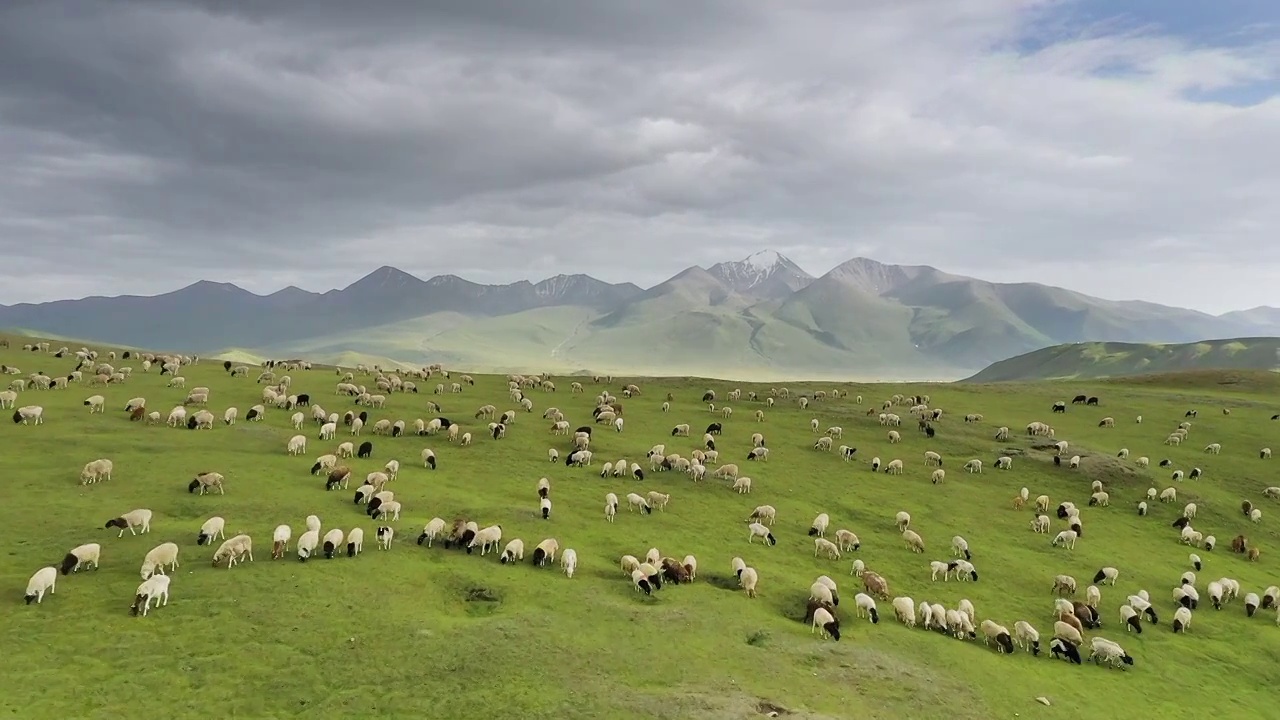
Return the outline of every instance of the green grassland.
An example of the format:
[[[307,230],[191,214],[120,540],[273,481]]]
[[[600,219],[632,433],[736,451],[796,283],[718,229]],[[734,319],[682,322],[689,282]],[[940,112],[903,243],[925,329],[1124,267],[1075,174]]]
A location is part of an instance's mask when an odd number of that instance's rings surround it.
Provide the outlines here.
[[[996,382],[1104,378],[1216,369],[1253,370],[1280,370],[1280,338],[1262,337],[1214,340],[1181,344],[1094,342],[1055,345],[994,363],[965,381],[987,383]]]
[[[0,558],[0,646],[5,652],[4,714],[16,717],[303,717],[752,718],[776,704],[792,718],[1267,717],[1274,712],[1280,633],[1273,610],[1248,619],[1238,598],[1218,613],[1203,602],[1188,635],[1172,635],[1170,591],[1190,565],[1171,523],[1187,501],[1199,503],[1196,528],[1219,539],[1198,584],[1227,575],[1240,581],[1243,595],[1280,582],[1279,506],[1260,494],[1280,476],[1258,449],[1279,446],[1275,376],[1179,379],[1012,385],[841,385],[851,396],[810,405],[736,402],[718,446],[754,480],[751,494],[737,495],[722,481],[651,472],[644,481],[598,478],[600,463],[624,457],[637,462],[657,442],[687,456],[713,416],[699,399],[705,389],[769,392],[770,387],[700,379],[615,379],[641,385],[643,396],[624,399],[625,432],[597,429],[590,469],[547,463],[547,447],[567,448],[540,415],[553,404],[575,425],[588,424],[598,384],[575,396],[563,377],[556,392],[530,391],[537,410],[520,414],[505,440],[491,441],[472,413],[485,403],[511,408],[504,376],[479,376],[459,394],[397,394],[369,420],[430,418],[428,399],[477,436],[473,447],[455,447],[442,437],[373,437],[373,458],[349,460],[358,478],[396,457],[404,467],[390,487],[404,506],[393,550],[377,550],[373,522],[351,501],[354,490],[329,493],[307,469],[338,442],[320,442],[310,422],[305,456],[286,455],[290,412],[271,409],[260,424],[242,419],[262,387],[207,360],[183,370],[188,387],[207,384],[218,423],[211,432],[129,423],[122,406],[135,395],[165,414],[186,395],[138,366],[124,386],[22,392],[17,403],[45,406],[42,426],[0,423],[0,523],[6,543]],[[853,556],[888,579],[891,594],[955,606],[962,597],[1010,629],[1021,618],[1052,635],[1052,577],[1067,572],[1085,585],[1104,564],[1120,568],[1119,585],[1102,589],[1103,635],[1122,643],[1137,662],[1127,671],[1014,655],[899,624],[884,600],[878,626],[853,617]],[[423,524],[434,516],[503,525],[504,539],[524,538],[527,562],[509,568],[488,557],[413,544]],[[356,559],[271,560],[271,529],[288,522],[296,540],[311,512],[328,528],[365,528],[366,548]],[[1050,547],[1050,537],[1029,531],[1030,510],[1013,510],[1010,500],[1022,487],[1082,506],[1085,534],[1073,551]],[[664,555],[698,557],[698,579],[644,597],[618,568],[618,558],[657,546]],[[128,615],[143,555],[164,540],[182,546],[169,604],[142,618]],[[903,408],[903,443],[891,446],[869,408],[895,393],[926,393],[946,414],[928,440]],[[20,594],[32,572],[91,540],[103,544],[102,569],[59,578],[56,594],[27,607]],[[843,640],[822,641],[801,620],[810,584],[823,573],[841,583]],[[210,567],[211,548],[195,545],[200,524],[214,514],[226,518],[228,536],[247,531],[255,540],[254,561],[230,569]],[[839,561],[815,558],[807,528],[820,511],[861,537],[861,549]],[[1078,472],[1056,467],[1019,430],[1032,420],[1048,421],[1084,460]],[[981,578],[978,583],[929,582],[928,561],[951,558],[950,537],[967,537]],[[604,494],[655,489],[672,494],[667,511],[603,518]],[[1148,589],[1162,619],[1140,636],[1123,632],[1117,612],[1126,594]],[[294,386],[333,413],[355,407],[335,394],[332,368],[293,372]],[[1170,484],[1165,456],[1179,468],[1203,467],[1204,478],[1178,484],[1178,501],[1138,518],[1133,502]],[[534,545],[548,536],[579,553],[576,577],[528,563]],[[22,351],[16,337],[0,361],[29,373],[67,374],[74,361]],[[843,443],[858,447],[856,462],[814,450],[809,418],[845,428]],[[745,519],[754,506],[777,506],[776,547],[748,544]],[[118,538],[104,521],[139,506],[155,511],[151,534]],[[908,510],[929,548],[922,556],[907,551],[893,525],[898,510]],[[747,599],[730,573],[735,555],[760,571],[759,598]],[[226,495],[189,495],[189,478],[209,469],[226,475]],[[81,487],[78,470],[98,456],[115,460],[113,480]],[[1201,411],[1183,447],[1165,447],[1162,440],[1191,407]],[[1100,395],[1102,405],[1051,415],[1051,403],[1081,393]],[[947,482],[932,486],[921,455],[930,449],[946,457]],[[764,432],[772,452],[768,463],[744,463],[752,432]],[[540,519],[535,484],[544,475],[552,482],[552,519]],[[1263,550],[1252,564],[1227,547],[1238,532]],[[905,461],[901,477],[869,472],[871,457]],[[1111,507],[1084,507],[1094,479],[1106,483]],[[1153,460],[1149,472],[1114,457],[1121,446]],[[107,413],[91,416],[81,401],[96,392],[107,396]],[[1250,523],[1237,509],[1246,497],[1264,509],[1261,524]],[[441,465],[433,472],[416,462],[423,447],[434,447]],[[972,456],[985,460],[986,473],[968,476],[959,467]],[[832,388],[832,383],[790,383],[792,394]],[[676,422],[695,426],[691,440],[668,437]],[[991,468],[1001,453],[1014,456],[1012,471]],[[240,422],[221,424],[227,406],[240,407]],[[1015,429],[1007,443],[991,439],[1001,424]],[[1200,452],[1210,441],[1223,444],[1221,456]],[[669,414],[659,410],[666,393],[675,395]],[[1115,429],[1097,427],[1104,415],[1116,418]],[[983,413],[981,423],[965,424],[965,413]]]

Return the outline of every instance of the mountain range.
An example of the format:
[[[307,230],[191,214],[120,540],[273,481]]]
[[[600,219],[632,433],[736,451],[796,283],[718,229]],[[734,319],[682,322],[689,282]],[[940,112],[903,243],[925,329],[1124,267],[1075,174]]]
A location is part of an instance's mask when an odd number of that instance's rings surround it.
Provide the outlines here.
[[[994,362],[1058,344],[1089,341],[1175,343],[1223,337],[1280,335],[1280,309],[1264,307],[1218,315],[1138,301],[1110,301],[1035,283],[1000,284],[947,273],[928,266],[899,266],[856,257],[815,278],[778,252],[761,251],[740,261],[690,268],[651,288],[607,283],[585,275],[559,275],[535,284],[480,285],[450,274],[423,280],[392,267],[382,267],[342,289],[317,294],[291,286],[263,297],[227,283],[203,281],[163,295],[105,297],[0,306],[0,327],[60,337],[211,355],[228,352],[255,357],[303,356],[326,362],[379,357],[418,366],[432,362],[479,371],[589,371],[745,378],[952,379],[966,376]]]

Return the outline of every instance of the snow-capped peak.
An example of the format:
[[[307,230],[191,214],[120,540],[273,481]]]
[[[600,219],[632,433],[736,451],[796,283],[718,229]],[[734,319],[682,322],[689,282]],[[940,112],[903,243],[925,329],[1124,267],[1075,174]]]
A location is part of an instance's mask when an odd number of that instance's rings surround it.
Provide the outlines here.
[[[742,263],[763,272],[767,272],[785,261],[785,258],[775,251],[771,250],[763,250],[750,255],[742,261]]]
[[[760,250],[739,261],[718,263],[709,268],[708,272],[737,292],[764,297],[782,296],[799,289],[811,282],[813,278],[784,256],[772,250]]]

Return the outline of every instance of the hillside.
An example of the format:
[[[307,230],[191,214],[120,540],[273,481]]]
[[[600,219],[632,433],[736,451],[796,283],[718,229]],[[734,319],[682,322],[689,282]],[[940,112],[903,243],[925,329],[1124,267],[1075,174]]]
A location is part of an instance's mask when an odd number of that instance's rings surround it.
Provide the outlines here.
[[[647,290],[630,283],[610,284],[585,275],[561,275],[541,281],[482,286],[451,274],[423,280],[390,266],[379,268],[346,287],[317,294],[293,286],[262,296],[228,283],[204,281],[158,296],[99,297],[0,307],[0,329],[211,354],[230,350],[266,357],[305,353],[325,361],[354,356],[379,357],[414,366],[437,362],[491,372],[533,368],[560,373],[586,371],[659,375],[702,375],[762,380],[796,377],[873,380],[958,379],[994,362],[1055,345],[1074,342],[1183,343],[1206,337],[1254,337],[1280,333],[1280,310],[1264,307],[1218,315],[1142,302],[1115,302],[1034,283],[1001,284],[948,273],[926,266],[900,266],[857,257],[815,278],[780,253],[762,250],[741,260],[688,268]]]
[[[1271,371],[1280,370],[1280,338],[1262,337],[1202,341],[1182,344],[1092,343],[1077,343],[1058,345],[997,362],[964,381],[976,383],[1065,379],[1115,378],[1125,376],[1209,370],[1248,370]]]

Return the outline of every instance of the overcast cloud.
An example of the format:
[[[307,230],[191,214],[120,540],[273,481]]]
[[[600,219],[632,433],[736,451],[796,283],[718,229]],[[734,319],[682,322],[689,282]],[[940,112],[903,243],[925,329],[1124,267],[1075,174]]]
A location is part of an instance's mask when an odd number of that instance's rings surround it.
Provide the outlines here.
[[[165,292],[203,277],[266,293],[292,283],[314,291],[345,286],[382,263],[424,277],[449,272],[483,283],[576,272],[649,286],[693,264],[707,265],[770,247],[817,275],[858,254],[1002,281],[1034,280],[1116,299],[1140,298],[1216,311],[1280,303],[1280,161],[1280,34],[1263,17],[1236,15],[1226,1],[1213,34],[1188,34],[1172,1],[1168,23],[1121,15],[1126,3],[998,0],[415,0],[238,2],[5,0],[0,9],[0,303],[105,294]]]

